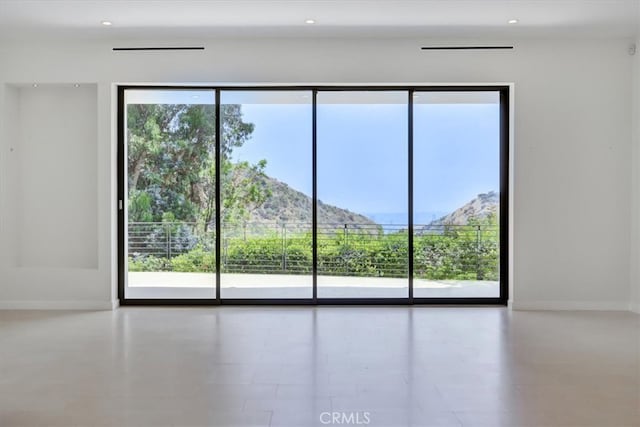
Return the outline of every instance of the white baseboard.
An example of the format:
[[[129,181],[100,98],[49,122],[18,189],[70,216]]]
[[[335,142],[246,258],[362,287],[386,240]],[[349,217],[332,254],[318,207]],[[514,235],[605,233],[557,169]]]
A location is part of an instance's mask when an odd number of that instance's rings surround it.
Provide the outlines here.
[[[581,301],[550,301],[540,300],[524,301],[508,300],[508,307],[514,310],[538,310],[561,311],[631,311],[640,314],[640,304],[613,301],[605,302]],[[108,301],[38,301],[28,300],[26,301],[0,301],[0,310],[116,310],[120,305],[118,300]]]
[[[46,301],[26,300],[24,301],[11,300],[7,301],[0,301],[0,310],[115,310],[119,305],[119,301],[95,301],[91,300],[61,301]]]
[[[629,311],[629,302],[613,301],[604,301],[600,302],[588,301],[553,301],[539,300],[521,301],[515,300],[511,302],[510,307],[514,310],[539,310],[562,311]]]

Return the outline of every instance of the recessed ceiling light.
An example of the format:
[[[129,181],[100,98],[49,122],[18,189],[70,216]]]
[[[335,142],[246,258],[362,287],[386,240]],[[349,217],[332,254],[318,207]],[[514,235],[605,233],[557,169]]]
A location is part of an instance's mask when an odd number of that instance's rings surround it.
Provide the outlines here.
[[[101,23],[103,26],[111,26],[114,24],[110,21],[105,20],[101,21]]]
[[[314,24],[317,22],[313,19],[306,19],[305,22],[307,24]]]
[[[35,88],[39,87],[38,86],[37,82],[36,84],[35,82],[32,86]]]
[[[75,85],[74,83],[74,87],[76,88],[79,88],[80,85],[76,83]]]
[[[519,20],[517,19],[512,19],[507,22],[510,24],[518,24],[519,22]]]

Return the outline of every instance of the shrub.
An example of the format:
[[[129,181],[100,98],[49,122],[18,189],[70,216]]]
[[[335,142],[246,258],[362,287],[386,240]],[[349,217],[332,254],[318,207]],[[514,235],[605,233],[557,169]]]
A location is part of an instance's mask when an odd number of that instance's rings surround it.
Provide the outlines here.
[[[169,271],[171,270],[169,261],[165,258],[160,258],[150,255],[140,256],[129,257],[128,270],[132,272],[144,272],[165,271]]]
[[[215,272],[215,254],[210,251],[205,251],[201,246],[183,254],[177,256],[171,259],[171,263],[172,271],[179,272]]]
[[[474,228],[461,231],[447,231],[441,234],[427,234],[414,236],[414,275],[418,278],[437,280],[498,280],[499,252],[498,239],[491,236],[477,236]],[[406,231],[390,234],[374,235],[353,231],[347,236],[339,232],[334,235],[323,235],[318,237],[318,273],[325,275],[345,275],[367,277],[407,277],[408,252]],[[288,236],[285,241],[275,233],[264,237],[237,237],[224,239],[221,257],[224,272],[233,273],[278,274],[310,274],[312,270],[312,249],[310,233]],[[196,247],[170,259],[155,257],[151,255],[140,255],[130,258],[129,271],[138,271],[215,272],[215,255],[209,245],[199,244]]]

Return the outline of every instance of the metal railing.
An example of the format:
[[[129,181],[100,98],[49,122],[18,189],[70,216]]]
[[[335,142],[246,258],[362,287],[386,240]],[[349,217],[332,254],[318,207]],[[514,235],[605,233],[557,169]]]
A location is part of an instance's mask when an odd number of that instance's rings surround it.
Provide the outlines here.
[[[318,274],[367,277],[407,277],[408,242],[406,225],[350,223],[320,223],[317,231],[318,256]],[[266,274],[310,274],[312,270],[312,228],[310,223],[299,222],[273,223],[244,222],[232,224],[223,224],[221,232],[221,266],[223,272]],[[492,225],[437,225],[419,224],[414,226],[414,276],[437,279],[462,278],[484,280],[497,278],[499,257],[499,228]],[[141,262],[140,270],[170,270],[190,267],[187,261],[194,263],[193,269],[198,270],[198,256],[215,257],[215,227],[185,222],[167,222],[163,223],[128,223],[130,260]],[[161,260],[150,266],[144,267],[144,260]],[[191,256],[190,260],[180,260],[180,256]]]
[[[141,256],[151,256],[168,259],[188,252],[198,245],[204,248],[209,249],[215,247],[215,233],[212,231],[205,231],[203,227],[199,227],[197,223],[187,222],[137,222],[139,223],[128,223],[128,239],[129,255],[134,257]]]

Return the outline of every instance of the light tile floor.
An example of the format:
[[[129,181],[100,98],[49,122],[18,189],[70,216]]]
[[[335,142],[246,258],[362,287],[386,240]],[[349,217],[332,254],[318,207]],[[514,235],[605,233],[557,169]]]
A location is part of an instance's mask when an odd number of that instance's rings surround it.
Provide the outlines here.
[[[0,426],[289,426],[362,425],[395,427],[410,426],[640,426],[640,316],[629,313],[568,312],[511,312],[505,308],[409,307],[322,307],[123,308],[113,312],[0,312]]]

